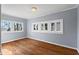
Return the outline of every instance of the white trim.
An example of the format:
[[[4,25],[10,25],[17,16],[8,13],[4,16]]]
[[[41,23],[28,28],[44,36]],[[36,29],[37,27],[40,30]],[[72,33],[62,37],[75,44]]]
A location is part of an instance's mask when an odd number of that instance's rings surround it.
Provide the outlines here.
[[[23,38],[18,38],[9,40],[4,42],[1,42],[1,44],[10,42],[22,39],[26,38],[28,37],[21,37]]]
[[[45,40],[41,40],[37,38],[30,37],[26,37],[29,38],[36,40],[41,41],[48,43],[53,44],[64,47],[74,49],[78,51],[78,49],[74,47],[72,47],[65,45],[60,44],[51,42]]]
[[[13,33],[24,32],[23,30],[21,31],[1,31],[2,34],[9,33]]]
[[[63,34],[63,19],[57,19],[53,21],[50,21],[49,25],[50,23],[50,29],[49,33],[61,34]],[[51,31],[51,23],[55,23],[55,29],[54,31]],[[60,22],[60,31],[55,30],[58,29],[57,28],[57,22]]]
[[[32,30],[30,31],[35,32],[39,32],[39,22],[35,22],[37,23],[32,23]],[[34,26],[33,28],[34,25],[38,25],[38,30],[34,30]]]

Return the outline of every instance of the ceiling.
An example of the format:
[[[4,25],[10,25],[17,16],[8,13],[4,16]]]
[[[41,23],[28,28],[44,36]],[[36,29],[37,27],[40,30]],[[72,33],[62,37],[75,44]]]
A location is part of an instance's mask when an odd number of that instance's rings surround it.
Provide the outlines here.
[[[61,11],[70,9],[76,7],[74,6],[78,6],[74,4],[2,4],[1,7],[1,11],[3,14],[7,14],[13,16],[24,18],[29,19],[43,16],[53,13],[60,12]],[[37,11],[33,12],[32,9],[32,7],[37,7]]]

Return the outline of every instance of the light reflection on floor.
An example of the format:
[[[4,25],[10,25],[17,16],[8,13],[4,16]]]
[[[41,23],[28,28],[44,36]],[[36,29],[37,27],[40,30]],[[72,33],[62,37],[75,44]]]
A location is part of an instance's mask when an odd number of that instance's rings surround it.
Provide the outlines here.
[[[1,51],[3,55],[12,55],[12,52],[11,51],[6,49],[2,49]]]

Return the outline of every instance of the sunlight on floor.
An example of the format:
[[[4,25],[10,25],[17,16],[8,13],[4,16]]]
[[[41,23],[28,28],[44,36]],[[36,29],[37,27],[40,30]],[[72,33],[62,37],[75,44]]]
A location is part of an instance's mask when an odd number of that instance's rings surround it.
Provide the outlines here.
[[[12,55],[12,51],[11,51],[7,49],[3,49],[1,50],[3,55]]]

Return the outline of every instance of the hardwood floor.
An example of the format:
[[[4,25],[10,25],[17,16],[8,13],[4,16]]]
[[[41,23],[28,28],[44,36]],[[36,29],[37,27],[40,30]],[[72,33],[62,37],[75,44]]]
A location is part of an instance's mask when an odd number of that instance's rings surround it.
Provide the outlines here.
[[[1,54],[1,42],[0,44],[0,56]]]
[[[22,39],[11,42],[6,43],[2,44],[2,54],[5,55],[77,55],[78,54],[76,50],[63,47],[51,44],[39,41],[27,38],[23,39]]]

